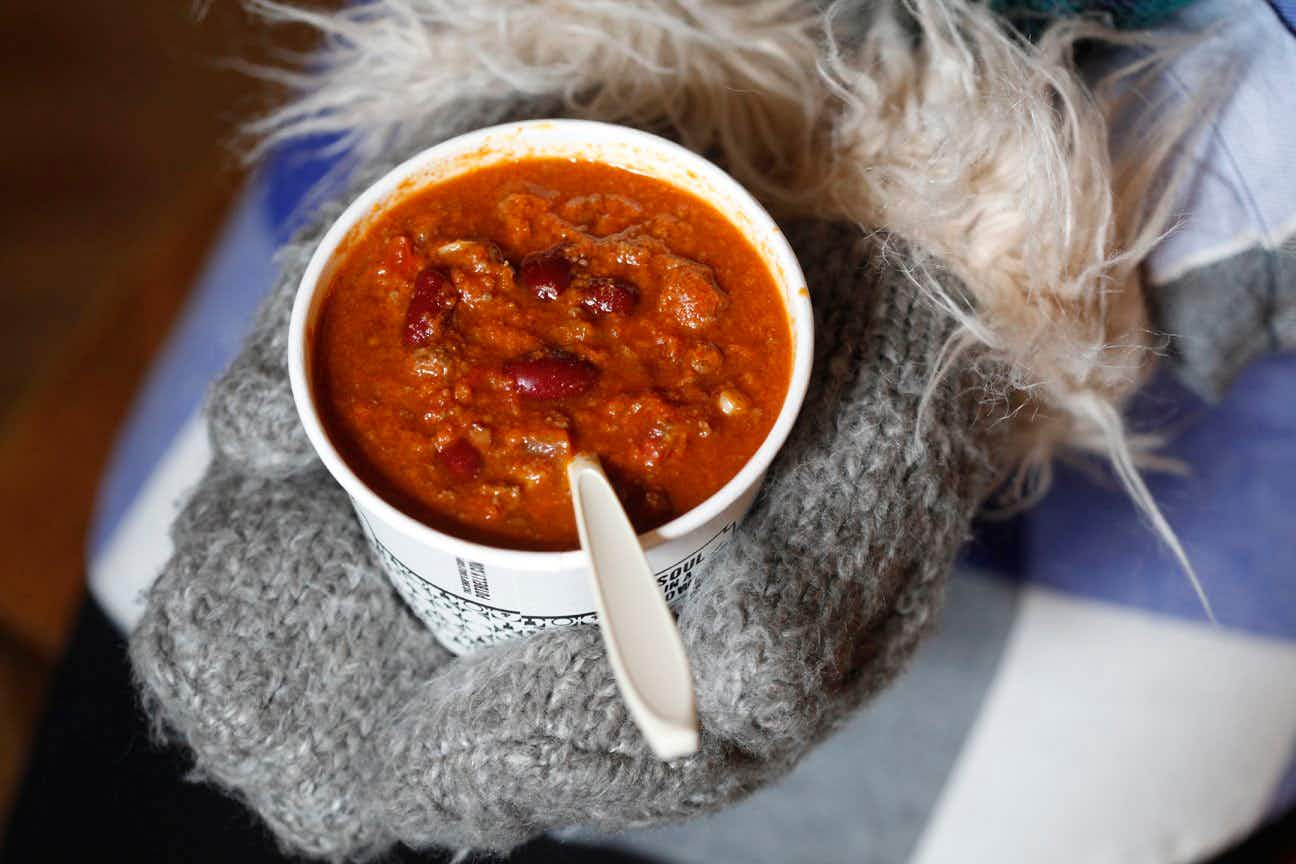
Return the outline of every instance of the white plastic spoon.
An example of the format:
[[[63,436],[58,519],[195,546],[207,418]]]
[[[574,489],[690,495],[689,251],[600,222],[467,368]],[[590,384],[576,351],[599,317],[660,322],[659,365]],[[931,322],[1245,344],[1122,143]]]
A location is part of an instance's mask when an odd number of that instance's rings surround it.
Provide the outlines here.
[[[587,553],[600,630],[618,687],[632,717],[656,756],[664,762],[697,752],[699,733],[691,673],[678,629],[627,516],[595,455],[579,454],[568,465],[568,476],[581,546]]]

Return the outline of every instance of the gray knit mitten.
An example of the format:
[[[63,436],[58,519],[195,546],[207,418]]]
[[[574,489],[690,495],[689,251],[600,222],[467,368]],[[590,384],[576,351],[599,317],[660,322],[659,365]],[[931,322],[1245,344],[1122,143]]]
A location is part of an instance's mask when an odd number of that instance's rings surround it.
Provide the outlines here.
[[[978,371],[967,361],[945,379],[919,414],[920,399],[951,326],[856,228],[803,223],[790,230],[814,297],[818,327],[814,377],[802,414],[751,514],[681,607],[679,622],[695,676],[703,734],[700,753],[668,764],[655,760],[621,703],[596,627],[549,630],[459,658],[450,657],[402,604],[372,558],[345,495],[314,458],[297,423],[286,374],[285,332],[291,294],[313,243],[290,249],[284,276],[246,347],[212,394],[208,416],[217,459],[172,530],[177,551],[153,589],[130,648],[149,712],[193,754],[197,774],[245,800],[287,848],[330,858],[361,857],[394,844],[505,849],[548,829],[577,825],[612,831],[690,817],[731,803],[783,774],[848,714],[896,675],[931,622],[957,547],[991,478],[987,421],[977,422]]]
[[[1267,353],[1296,353],[1296,244],[1269,249],[1261,244],[1185,272],[1169,283],[1151,286],[1148,293],[1154,323],[1160,332],[1167,334],[1169,359],[1179,378],[1197,394],[1211,401],[1220,400],[1243,369]]]

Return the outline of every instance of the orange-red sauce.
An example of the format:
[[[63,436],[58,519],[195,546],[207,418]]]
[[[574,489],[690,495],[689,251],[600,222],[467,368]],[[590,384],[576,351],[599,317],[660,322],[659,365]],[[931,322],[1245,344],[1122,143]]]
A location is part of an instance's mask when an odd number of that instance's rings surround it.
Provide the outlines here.
[[[792,350],[788,319],[776,284],[756,251],[728,220],[704,201],[670,184],[599,163],[537,158],[476,170],[409,195],[348,244],[323,303],[313,346],[313,387],[332,443],[363,480],[397,507],[440,530],[491,545],[533,549],[571,549],[578,543],[564,471],[572,452],[596,452],[640,531],[651,529],[702,502],[727,482],[758,448],[778,415],[789,382]]]

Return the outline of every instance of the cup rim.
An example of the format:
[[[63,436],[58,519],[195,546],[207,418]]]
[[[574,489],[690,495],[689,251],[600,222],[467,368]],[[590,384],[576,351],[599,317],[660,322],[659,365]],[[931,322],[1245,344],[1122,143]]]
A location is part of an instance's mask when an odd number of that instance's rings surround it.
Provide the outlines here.
[[[732,221],[763,254],[781,290],[793,341],[793,360],[789,384],[777,418],[759,447],[730,479],[707,499],[657,528],[638,535],[645,551],[686,535],[708,523],[752,487],[760,484],[769,466],[791,432],[808,388],[813,356],[813,316],[805,276],[789,243],[770,215],[743,186],[707,159],[665,138],[625,126],[594,121],[566,119],[540,119],[501,124],[470,131],[420,151],[373,182],[337,217],[316,247],[297,287],[289,325],[288,360],[291,389],[298,416],[313,447],[329,472],[359,506],[421,544],[438,548],[465,559],[521,570],[565,569],[586,563],[582,549],[555,551],[518,549],[475,542],[441,531],[403,512],[368,486],[348,465],[329,438],[318,413],[307,372],[307,331],[316,296],[328,286],[322,277],[339,246],[365,218],[380,212],[394,199],[410,193],[409,182],[435,165],[465,161],[465,167],[446,176],[452,177],[471,169],[473,154],[509,152],[544,157],[546,140],[562,142],[578,137],[590,141],[629,144],[645,158],[664,158],[726,193],[727,203],[699,188],[687,190],[711,205]],[[617,166],[673,181],[627,163]],[[745,218],[735,220],[735,210]]]

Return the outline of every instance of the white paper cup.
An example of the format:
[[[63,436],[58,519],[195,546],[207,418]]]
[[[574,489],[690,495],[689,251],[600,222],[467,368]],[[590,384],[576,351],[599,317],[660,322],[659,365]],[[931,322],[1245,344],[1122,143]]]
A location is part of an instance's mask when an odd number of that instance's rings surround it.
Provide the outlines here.
[[[478,167],[537,156],[596,160],[670,182],[709,202],[734,223],[757,249],[781,290],[790,323],[794,354],[790,383],[778,417],[763,443],[735,476],[706,501],[639,539],[669,602],[678,599],[698,579],[750,507],[772,459],[788,435],[802,403],[811,371],[813,322],[804,276],[788,243],[769,215],[741,186],[710,162],[667,140],[629,128],[585,121],[543,120],[502,125],[467,133],[419,153],[370,186],[334,223],[311,258],[298,289],[289,330],[289,367],[294,400],[306,433],[325,466],[349,494],[366,535],[396,589],[445,646],[458,654],[541,629],[593,622],[596,618],[584,551],[548,552],[491,547],[443,533],[401,512],[366,485],[343,460],[323,428],[312,393],[310,345],[321,303],[337,263],[335,253],[346,240],[359,235],[391,205],[411,192]]]

